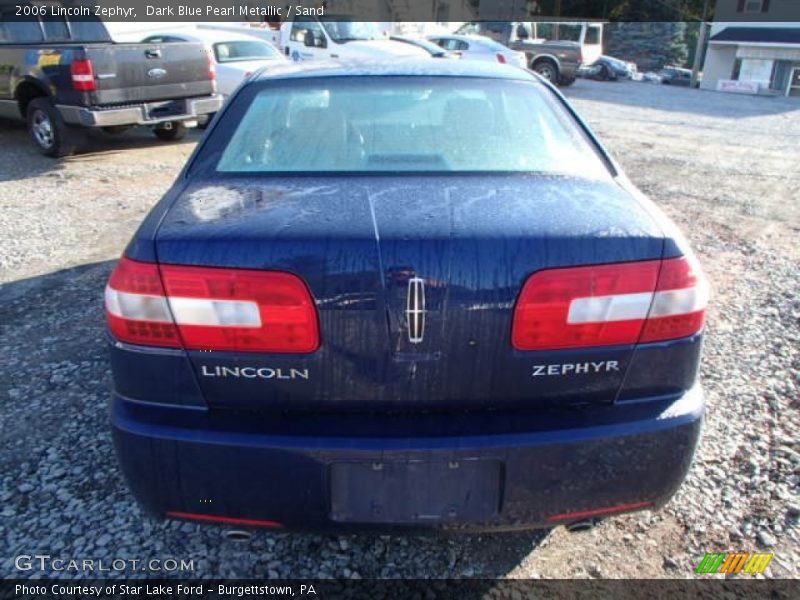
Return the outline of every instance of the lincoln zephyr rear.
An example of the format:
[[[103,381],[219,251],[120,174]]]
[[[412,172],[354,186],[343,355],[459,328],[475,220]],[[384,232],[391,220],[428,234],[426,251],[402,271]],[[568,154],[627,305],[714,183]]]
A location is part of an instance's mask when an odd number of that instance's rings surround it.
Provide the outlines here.
[[[161,517],[301,530],[380,528],[494,530],[544,527],[662,506],[687,474],[701,429],[705,401],[697,378],[708,293],[706,280],[684,239],[666,217],[632,185],[560,93],[543,79],[517,67],[459,61],[384,64],[288,66],[249,78],[219,114],[171,189],[147,216],[110,277],[105,297],[114,385],[111,422],[119,461],[132,493],[146,510]]]

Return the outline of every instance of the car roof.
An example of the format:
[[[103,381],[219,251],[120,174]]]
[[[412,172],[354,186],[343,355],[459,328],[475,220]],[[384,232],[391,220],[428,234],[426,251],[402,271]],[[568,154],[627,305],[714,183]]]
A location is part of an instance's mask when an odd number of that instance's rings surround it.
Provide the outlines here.
[[[164,31],[158,31],[148,32],[144,39],[156,36],[168,36],[184,38],[188,41],[210,43],[240,41],[260,41],[264,43],[269,43],[258,37],[244,33],[233,32],[225,30],[200,29],[187,29],[189,28]]]
[[[455,39],[466,41],[474,41],[478,42],[485,41],[494,41],[490,37],[478,34],[462,34],[448,33],[446,34],[433,34],[427,37],[429,38],[438,39],[442,39],[446,38]]]
[[[260,73],[252,77],[249,82],[279,79],[305,79],[331,77],[407,76],[432,77],[461,77],[531,81],[540,81],[537,77],[530,72],[515,66],[477,61],[442,61],[429,58],[410,58],[387,61],[330,62],[290,63]]]

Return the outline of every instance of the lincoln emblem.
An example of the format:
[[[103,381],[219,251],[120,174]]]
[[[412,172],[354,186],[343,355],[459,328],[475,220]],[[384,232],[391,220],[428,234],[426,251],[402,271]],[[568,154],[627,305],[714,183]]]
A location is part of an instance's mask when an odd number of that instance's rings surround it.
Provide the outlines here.
[[[423,342],[425,321],[425,295],[424,280],[418,277],[414,277],[409,280],[406,314],[409,341],[412,343],[419,343]]]

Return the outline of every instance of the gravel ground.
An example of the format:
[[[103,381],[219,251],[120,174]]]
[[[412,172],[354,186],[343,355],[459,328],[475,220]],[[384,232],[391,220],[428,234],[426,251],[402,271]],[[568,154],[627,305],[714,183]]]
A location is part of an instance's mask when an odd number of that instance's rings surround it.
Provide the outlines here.
[[[246,545],[223,541],[219,528],[150,521],[139,512],[117,471],[110,439],[106,404],[110,382],[103,341],[102,288],[114,261],[146,211],[168,187],[198,138],[174,146],[157,142],[146,132],[94,136],[88,152],[60,163],[36,155],[20,125],[0,121],[0,348],[5,363],[0,375],[0,530],[0,577],[53,576],[53,572],[16,571],[14,556],[42,554],[65,558],[193,560],[196,577],[691,577],[704,551],[768,549],[776,554],[765,576],[795,577],[800,573],[798,399],[800,356],[799,177],[800,105],[795,100],[743,97],[646,84],[579,81],[566,92],[635,182],[670,214],[690,237],[713,284],[714,296],[702,372],[710,405],[705,431],[690,477],[665,510],[610,519],[586,533],[571,534],[562,529],[518,534],[450,537],[279,535],[261,532]]]

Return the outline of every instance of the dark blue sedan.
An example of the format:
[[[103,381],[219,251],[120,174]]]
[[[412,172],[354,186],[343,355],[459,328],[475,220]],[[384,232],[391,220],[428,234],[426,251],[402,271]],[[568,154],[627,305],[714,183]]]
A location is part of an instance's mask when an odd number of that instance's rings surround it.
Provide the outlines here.
[[[143,507],[159,516],[238,525],[310,530],[405,527],[495,530],[550,526],[662,506],[687,474],[701,428],[705,401],[697,379],[707,299],[707,284],[685,240],[659,210],[632,185],[562,96],[550,85],[522,68],[469,61],[423,61],[369,66],[290,66],[248,79],[219,114],[170,191],[147,216],[110,278],[105,294],[114,382],[111,419],[118,456],[128,484]]]

